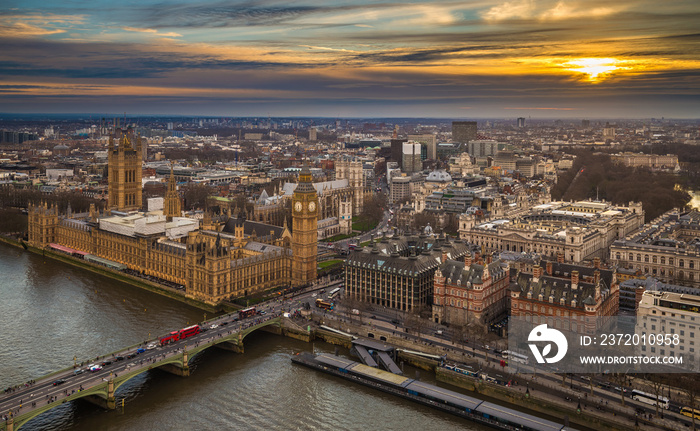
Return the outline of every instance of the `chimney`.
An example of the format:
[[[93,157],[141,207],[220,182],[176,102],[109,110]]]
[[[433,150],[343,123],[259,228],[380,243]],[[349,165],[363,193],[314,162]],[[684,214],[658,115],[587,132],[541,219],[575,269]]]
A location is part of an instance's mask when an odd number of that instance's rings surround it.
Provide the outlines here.
[[[599,257],[595,257],[593,261],[594,268],[599,269],[600,267],[600,259]]]
[[[540,277],[542,276],[542,268],[538,265],[533,267],[533,282],[538,282]]]
[[[579,273],[577,270],[573,270],[571,274],[571,281],[572,289],[577,289],[579,281]]]
[[[597,287],[600,283],[600,272],[597,268],[594,272],[594,283]]]
[[[564,263],[564,253],[562,252],[557,252],[557,262],[560,263]]]
[[[553,273],[553,265],[552,261],[547,261],[546,264],[546,270],[547,274],[551,276]]]
[[[442,258],[441,263],[447,262],[446,261],[448,258],[448,256],[446,252],[444,250],[442,253]]]
[[[647,290],[642,286],[640,286],[635,289],[635,312],[639,307],[639,305],[642,299],[643,293]]]
[[[471,252],[467,252],[464,259],[466,269],[467,268],[469,268],[471,266],[472,262],[472,256]]]

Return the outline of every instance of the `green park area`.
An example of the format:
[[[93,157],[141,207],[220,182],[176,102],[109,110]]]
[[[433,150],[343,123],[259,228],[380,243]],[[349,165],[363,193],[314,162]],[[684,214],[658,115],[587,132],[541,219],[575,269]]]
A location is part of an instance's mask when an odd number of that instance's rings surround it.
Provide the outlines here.
[[[352,222],[352,230],[357,231],[366,232],[376,228],[379,222],[378,220],[370,220],[364,219],[364,220],[359,217],[353,217]]]
[[[336,265],[340,264],[344,261],[343,260],[337,259],[334,259],[325,261],[318,263],[318,268],[323,269]]]

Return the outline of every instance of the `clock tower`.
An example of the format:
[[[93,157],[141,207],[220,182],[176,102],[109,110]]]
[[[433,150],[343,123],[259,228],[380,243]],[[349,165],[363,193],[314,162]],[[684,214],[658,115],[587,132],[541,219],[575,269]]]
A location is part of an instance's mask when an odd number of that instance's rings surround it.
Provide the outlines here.
[[[305,163],[299,175],[298,183],[292,197],[292,272],[291,277],[293,286],[301,286],[314,282],[317,277],[317,237],[318,199],[316,190],[313,185],[313,178],[309,166]]]

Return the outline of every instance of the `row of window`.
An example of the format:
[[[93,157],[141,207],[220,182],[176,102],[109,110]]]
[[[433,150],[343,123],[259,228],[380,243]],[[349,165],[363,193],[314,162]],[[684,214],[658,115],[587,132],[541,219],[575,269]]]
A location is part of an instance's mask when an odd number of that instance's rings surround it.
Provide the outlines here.
[[[651,259],[651,263],[658,263],[664,265],[666,264],[667,259],[664,255],[659,257],[655,255],[644,254],[643,257],[645,263],[649,263]],[[629,253],[628,258],[629,261],[633,261],[642,262],[642,254],[637,252],[635,260],[635,253]],[[694,269],[696,264],[695,260],[688,260],[688,269]],[[624,254],[620,252],[616,252],[615,257],[617,261],[624,259]],[[678,259],[678,267],[684,268],[686,263],[684,259],[680,258],[682,259]],[[674,257],[668,257],[668,265],[674,265]]]

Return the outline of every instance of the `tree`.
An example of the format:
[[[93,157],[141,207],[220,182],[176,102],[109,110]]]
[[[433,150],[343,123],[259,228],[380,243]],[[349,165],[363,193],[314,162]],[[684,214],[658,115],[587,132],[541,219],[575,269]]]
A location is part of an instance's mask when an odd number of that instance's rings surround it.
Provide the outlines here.
[[[383,210],[387,204],[383,193],[373,193],[366,195],[365,194],[362,211],[357,216],[357,222],[368,230],[374,227],[382,220],[383,214]]]
[[[417,229],[422,229],[429,224],[434,230],[438,228],[439,224],[439,220],[435,213],[429,212],[424,210],[423,212],[415,214],[413,221],[413,227]]]
[[[651,385],[653,393],[658,399],[662,396],[663,389],[663,385],[665,380],[662,375],[654,373],[644,374],[644,377]],[[659,407],[658,403],[655,403],[656,410],[655,412],[658,417],[659,414]]]
[[[207,198],[211,192],[210,186],[206,184],[194,183],[189,183],[184,186],[184,195],[185,207],[187,210],[200,209],[206,209]]]
[[[669,375],[670,379],[669,384],[684,390],[685,399],[684,403],[692,409],[700,408],[700,403],[698,399],[699,392],[697,382],[697,374],[675,374]],[[694,415],[692,415],[692,430],[696,430],[696,419]]]
[[[625,386],[628,381],[628,375],[624,373],[613,373],[612,378],[613,382],[619,387],[620,391],[621,403],[624,408],[625,405]]]

